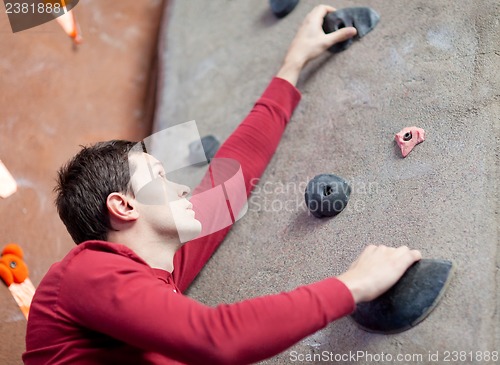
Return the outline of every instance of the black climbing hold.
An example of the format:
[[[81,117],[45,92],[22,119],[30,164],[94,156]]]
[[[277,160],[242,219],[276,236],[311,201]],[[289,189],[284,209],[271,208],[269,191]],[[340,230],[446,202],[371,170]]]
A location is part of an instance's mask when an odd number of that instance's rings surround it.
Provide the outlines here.
[[[404,142],[405,141],[408,141],[412,139],[412,135],[411,131],[407,132],[406,132],[403,137]]]
[[[213,135],[209,135],[201,138],[201,144],[208,162],[213,158],[217,151],[220,146],[220,142]],[[193,156],[199,156],[199,152],[200,144],[196,142],[194,142],[189,145],[190,155]]]
[[[353,7],[336,10],[338,11],[328,13],[324,18],[323,29],[325,33],[330,33],[346,27],[355,27],[357,30],[357,34],[354,38],[359,39],[371,31],[377,24],[380,17],[373,9],[366,7]],[[329,51],[334,53],[343,51],[349,47],[353,41],[353,37],[343,42],[338,43],[329,48]]]
[[[272,12],[274,13],[276,17],[281,18],[285,17],[287,15],[294,10],[294,9],[298,3],[299,0],[270,0],[270,4]]]
[[[326,34],[331,33],[340,29],[353,26],[353,19],[351,15],[345,14],[343,18],[339,17],[338,12],[331,12],[325,16],[323,24],[323,29]],[[348,48],[353,42],[353,37],[342,42],[336,44],[330,47],[329,51],[334,53],[342,51]]]
[[[321,174],[314,177],[307,185],[305,193],[305,201],[308,208],[315,217],[330,217],[339,214],[347,205],[351,191],[351,188],[345,180],[338,176],[331,174]]]
[[[358,303],[356,311],[350,317],[363,329],[370,332],[389,334],[402,332],[415,326],[426,318],[436,306],[442,297],[447,287],[453,272],[453,263],[446,260],[422,259],[411,266],[397,283],[384,294],[372,301],[363,303]]]

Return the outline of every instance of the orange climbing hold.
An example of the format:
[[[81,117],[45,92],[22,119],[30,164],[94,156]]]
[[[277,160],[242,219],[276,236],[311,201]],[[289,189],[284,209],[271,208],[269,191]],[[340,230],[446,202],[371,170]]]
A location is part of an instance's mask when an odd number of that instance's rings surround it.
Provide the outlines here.
[[[8,287],[13,297],[27,320],[31,303],[35,290],[34,286],[29,277],[29,273],[27,265],[23,259],[24,255],[23,251],[20,246],[14,243],[10,243],[2,250],[0,258],[0,277]]]
[[[72,9],[68,11],[65,5],[63,8],[65,13],[62,15],[56,18],[57,21],[70,38],[72,38],[75,44],[80,44],[83,39],[81,35],[81,32]],[[63,3],[64,5],[64,0]]]

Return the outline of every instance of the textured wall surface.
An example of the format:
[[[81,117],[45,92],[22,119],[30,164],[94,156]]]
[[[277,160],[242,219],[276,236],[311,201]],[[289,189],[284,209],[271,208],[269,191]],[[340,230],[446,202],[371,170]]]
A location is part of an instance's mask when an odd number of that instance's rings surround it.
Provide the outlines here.
[[[279,148],[250,201],[248,214],[237,224],[190,290],[190,296],[212,305],[285,290],[343,272],[367,244],[406,245],[420,249],[425,257],[451,259],[456,265],[456,273],[441,303],[426,321],[402,334],[386,336],[364,333],[348,318],[340,320],[299,343],[292,349],[307,355],[329,351],[338,354],[360,351],[376,354],[423,354],[425,360],[430,352],[440,351],[442,363],[444,351],[500,350],[498,282],[498,174],[500,41],[499,6],[495,0],[477,2],[437,0],[403,2],[383,1],[338,1],[332,3],[334,7],[371,6],[379,12],[381,20],[376,29],[345,52],[334,56],[326,55],[307,66],[299,83],[303,98],[290,123]],[[290,15],[280,21],[274,18],[266,1],[191,1],[176,1],[169,10],[169,26],[165,28],[161,40],[163,63],[160,81],[161,91],[155,124],[156,130],[195,119],[202,135],[211,133],[224,140],[244,117],[277,70],[289,43],[302,19],[318,1],[302,1]],[[347,210],[334,219],[317,220],[307,213],[303,201],[303,191],[308,180],[319,173],[335,173],[349,180],[354,188]],[[428,138],[406,158],[402,159],[392,138],[403,127],[414,125],[424,128]],[[287,351],[266,363],[289,363],[292,359]]]
[[[136,140],[150,134],[152,106],[148,99],[151,71],[157,44],[157,37],[163,5],[163,0],[127,0],[116,2],[84,0],[74,10],[83,33],[84,43],[75,50],[70,40],[55,21],[13,35],[2,3],[0,7],[0,47],[2,54],[0,61],[0,157],[17,181],[18,191],[7,199],[0,199],[0,251],[7,242],[18,242],[25,251],[25,259],[31,271],[30,276],[36,287],[53,262],[60,260],[75,245],[55,211],[53,190],[57,169],[79,150],[79,145],[119,138]],[[21,364],[21,355],[25,347],[26,321],[7,288],[0,282],[0,365]]]

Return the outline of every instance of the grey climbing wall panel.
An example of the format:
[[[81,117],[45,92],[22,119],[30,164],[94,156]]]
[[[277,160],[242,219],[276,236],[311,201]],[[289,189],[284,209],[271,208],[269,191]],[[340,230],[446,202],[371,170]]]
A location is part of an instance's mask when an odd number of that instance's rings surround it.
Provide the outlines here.
[[[474,351],[499,349],[498,261],[497,166],[500,109],[498,91],[500,87],[498,1],[488,0],[479,2],[438,0],[408,2],[378,1],[335,1],[334,7],[371,6],[381,15],[380,22],[374,30],[341,54],[326,54],[308,66],[299,82],[302,100],[294,114],[277,152],[250,200],[248,213],[235,227],[189,291],[190,295],[210,305],[286,290],[342,272],[367,244],[406,245],[420,249],[425,257],[452,260],[456,265],[455,275],[441,303],[428,319],[409,331],[397,335],[383,336],[364,332],[347,318],[328,326],[267,363],[290,363],[290,351],[312,354],[328,351],[339,354],[357,351],[429,355],[438,351]],[[312,7],[321,1],[303,1],[285,18],[277,19],[271,12],[267,1],[211,1],[192,0],[172,2],[160,44],[162,51],[161,89],[155,129],[196,119],[201,135],[213,134],[224,140],[244,117],[276,71],[299,24]],[[352,186],[351,199],[346,209],[334,219],[316,219],[308,213],[304,201],[304,190],[308,180],[320,173],[334,173],[346,178]],[[426,140],[403,160],[394,141],[394,134],[412,124],[426,129]]]

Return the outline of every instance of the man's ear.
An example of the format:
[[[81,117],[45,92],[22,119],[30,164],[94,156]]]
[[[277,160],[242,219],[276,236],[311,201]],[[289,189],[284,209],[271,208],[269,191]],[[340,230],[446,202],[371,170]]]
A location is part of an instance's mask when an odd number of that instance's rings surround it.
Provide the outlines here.
[[[114,221],[119,224],[124,223],[135,221],[139,217],[139,213],[135,207],[135,205],[132,199],[121,193],[114,192],[108,195],[106,203],[112,225]]]

